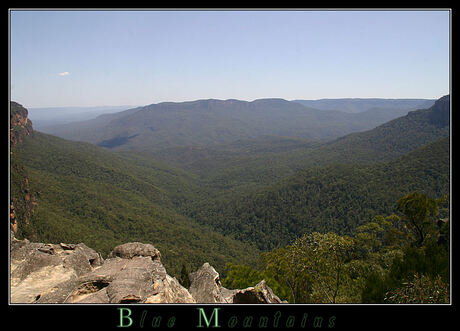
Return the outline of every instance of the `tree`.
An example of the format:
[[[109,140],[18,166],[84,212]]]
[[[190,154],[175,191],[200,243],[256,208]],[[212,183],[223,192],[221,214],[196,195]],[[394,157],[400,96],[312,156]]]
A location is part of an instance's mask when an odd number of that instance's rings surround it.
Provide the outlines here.
[[[289,302],[296,303],[308,303],[311,299],[312,279],[305,271],[305,267],[302,262],[302,258],[297,251],[294,250],[292,245],[285,248],[277,248],[270,252],[263,254],[261,258],[262,262],[265,266],[265,271],[269,274],[273,275],[273,278],[279,283],[285,286],[289,289]]]
[[[432,303],[436,304],[443,303],[449,303],[449,285],[443,282],[439,275],[433,280],[432,278],[426,275],[416,274],[412,280],[406,283],[402,287],[388,292],[385,297],[385,303]]]
[[[225,278],[222,279],[221,282],[224,287],[232,289],[241,289],[246,288],[255,284],[259,283],[264,277],[261,272],[257,271],[246,265],[238,265],[231,263],[227,263],[225,268],[226,274]]]
[[[346,236],[340,236],[332,232],[324,234],[315,232],[311,234],[305,235],[297,240],[293,246],[294,255],[298,257],[303,266],[305,272],[309,274],[315,281],[314,285],[322,298],[331,303],[336,303],[339,295],[349,277],[346,270],[346,263],[351,262],[355,246],[355,242],[353,238]]]
[[[362,299],[363,303],[380,303],[384,302],[385,294],[390,292],[394,294],[401,293],[401,289],[408,284],[413,284],[419,281],[414,279],[414,275],[421,275],[428,277],[432,280],[436,280],[439,276],[443,283],[449,284],[449,272],[450,268],[449,251],[444,245],[438,245],[436,240],[429,240],[423,247],[407,246],[404,250],[402,256],[398,256],[394,258],[391,266],[385,274],[379,274],[374,272],[370,274],[362,291]],[[387,294],[387,299],[391,296]]]
[[[407,223],[409,229],[414,235],[416,239],[416,244],[419,248],[423,245],[427,237],[435,230],[434,223],[432,218],[438,214],[438,204],[436,200],[430,198],[424,193],[413,192],[399,199],[397,205],[397,209],[403,214],[403,218]]]
[[[231,289],[242,289],[253,286],[263,280],[265,280],[267,284],[280,299],[291,301],[289,288],[281,284],[274,278],[273,274],[266,270],[257,270],[250,267],[251,266],[228,263],[226,265],[226,276],[221,280],[223,287]]]
[[[357,228],[355,238],[357,245],[361,251],[363,251],[368,254],[371,253],[376,253],[385,249],[386,251],[394,249],[398,249],[405,246],[409,243],[411,236],[407,231],[406,227],[399,216],[392,214],[392,215],[385,217],[381,215],[376,216],[369,222]]]
[[[180,278],[179,280],[180,284],[186,288],[189,288],[190,286],[190,281],[187,269],[184,263],[182,266]]]
[[[380,235],[384,232],[384,228],[376,221],[375,217],[374,220],[363,225],[357,228],[356,232],[357,232],[355,237],[361,248],[365,250],[369,253],[375,253],[381,248],[382,244],[382,240],[379,238],[383,235]]]

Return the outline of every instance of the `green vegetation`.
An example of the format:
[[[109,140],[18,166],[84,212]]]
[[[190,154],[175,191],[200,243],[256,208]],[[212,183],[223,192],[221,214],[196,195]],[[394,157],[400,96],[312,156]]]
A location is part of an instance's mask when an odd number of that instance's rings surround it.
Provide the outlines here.
[[[441,280],[440,275],[433,281],[429,276],[416,274],[413,280],[406,283],[405,282],[403,287],[388,292],[385,298],[386,303],[402,303],[406,304],[411,303],[427,303],[436,304],[449,302],[449,286]]]
[[[353,134],[328,142],[289,136],[261,136],[269,126],[266,120],[252,136],[247,134],[249,128],[227,114],[228,120],[240,123],[227,132],[221,127],[194,132],[192,141],[208,145],[196,146],[173,142],[151,149],[152,138],[162,138],[155,144],[161,144],[173,129],[163,125],[169,115],[179,120],[188,106],[198,116],[185,119],[174,134],[185,140],[209,114],[208,110],[224,112],[236,107],[253,120],[262,114],[268,117],[277,113],[277,107],[287,106],[286,111],[299,115],[305,107],[277,99],[249,103],[209,100],[182,104],[166,103],[100,117],[87,128],[96,136],[100,124],[112,123],[109,131],[101,130],[99,139],[107,146],[122,142],[128,148],[115,151],[80,142],[73,142],[38,132],[23,136],[14,126],[12,132],[21,142],[11,147],[11,200],[17,220],[17,237],[44,242],[83,243],[106,255],[118,244],[135,241],[150,243],[160,250],[167,270],[185,286],[189,286],[188,274],[209,261],[221,275],[223,285],[229,288],[243,288],[254,285],[264,279],[279,297],[293,303],[380,303],[427,302],[440,303],[449,301],[450,186],[449,97],[445,96],[429,109],[415,111],[369,131]],[[154,111],[167,116],[153,126],[147,125]],[[143,122],[141,133],[132,129]],[[123,127],[123,134],[112,134]]]
[[[449,135],[449,96],[445,96],[436,102],[434,106],[429,109],[414,111],[405,116],[396,119],[368,131],[351,134],[328,142],[264,136],[257,139],[242,140],[229,144],[215,146],[181,147],[165,149],[152,153],[154,157],[175,165],[198,175],[203,182],[209,187],[213,187],[219,190],[236,190],[247,191],[248,186],[266,186],[308,168],[315,167],[322,167],[335,164],[370,165],[380,162],[387,162],[401,157],[410,152]]]
[[[323,233],[314,232],[298,238],[294,243],[283,248],[277,248],[261,255],[259,266],[255,270],[247,266],[229,265],[230,271],[222,282],[231,286],[245,285],[245,280],[255,283],[265,278],[268,285],[278,288],[277,292],[281,298],[294,303],[449,303],[449,273],[450,267],[449,246],[439,240],[442,230],[437,227],[420,247],[419,240],[407,226],[410,222],[404,214],[400,216],[394,214],[386,217],[379,215],[374,217],[372,221],[360,226],[354,236],[340,236],[333,232]],[[412,193],[400,198],[399,203],[408,199],[417,200],[421,205],[426,198],[422,195]],[[434,212],[429,219],[433,225],[438,215]],[[438,205],[441,200],[430,199]]]
[[[304,233],[333,231],[339,234],[352,234],[356,228],[377,214],[389,214],[396,211],[395,201],[401,196],[416,190],[423,191],[430,195],[439,196],[449,193],[449,138],[444,138],[393,161],[368,166],[339,164],[306,169],[297,173],[270,186],[257,189],[249,189],[243,192],[234,190],[213,199],[208,198],[189,205],[187,211],[190,216],[202,224],[212,226],[215,230],[242,241],[254,243],[262,250],[268,250],[288,244]]]
[[[449,249],[446,245],[438,244],[435,240],[432,240],[424,246],[420,247],[407,246],[402,249],[403,254],[395,258],[390,266],[389,270],[385,272],[375,272],[370,274],[362,290],[362,303],[390,303],[401,299],[400,294],[408,290],[407,286],[412,282],[419,282],[417,278],[423,275],[425,280],[434,281],[433,286],[440,286],[445,289],[449,287]],[[433,288],[426,287],[427,294]],[[442,296],[446,299],[449,297]]]
[[[28,225],[22,225],[21,234],[27,238],[47,242],[82,242],[104,254],[108,254],[116,245],[131,241],[139,241],[152,244],[162,252],[162,260],[170,273],[179,277],[182,264],[187,265],[189,270],[195,270],[205,262],[211,263],[222,271],[227,262],[242,262],[254,264],[258,251],[253,245],[238,242],[213,231],[174,211],[175,206],[185,199],[201,190],[192,181],[193,176],[138,155],[134,157],[130,154],[116,154],[86,143],[75,143],[41,133],[36,131],[12,152],[22,159],[27,170],[32,191],[37,192],[39,199],[32,218]],[[14,188],[16,179],[12,176]]]

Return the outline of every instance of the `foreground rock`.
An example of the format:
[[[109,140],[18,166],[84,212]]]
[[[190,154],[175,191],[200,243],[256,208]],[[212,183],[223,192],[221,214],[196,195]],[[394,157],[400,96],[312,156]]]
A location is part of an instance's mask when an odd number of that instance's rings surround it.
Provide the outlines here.
[[[190,294],[194,297],[197,302],[204,303],[225,303],[248,304],[281,303],[288,303],[279,299],[267,285],[265,281],[263,280],[258,284],[253,287],[242,289],[230,290],[223,287],[220,282],[219,275],[214,268],[207,263],[205,263],[199,270],[189,275],[191,284],[189,290]]]
[[[31,243],[27,240],[17,240],[12,233],[10,253],[11,286],[10,299],[11,303],[86,303],[90,304],[101,303],[248,303],[281,303],[264,281],[255,286],[242,290],[229,290],[222,287],[219,280],[219,274],[206,262],[197,272],[190,274],[191,284],[190,291],[184,288],[175,278],[168,275],[161,261],[160,252],[151,245],[135,242],[116,246],[104,262],[100,254],[83,244],[53,244]]]
[[[58,245],[48,245],[37,243],[31,243],[27,240],[18,240],[13,237],[11,243],[11,303],[196,303],[193,298],[186,289],[182,287],[176,279],[168,275],[160,260],[160,252],[151,245],[136,243],[130,243],[117,246],[110,254],[105,262],[98,253],[82,244],[73,245],[62,244]]]

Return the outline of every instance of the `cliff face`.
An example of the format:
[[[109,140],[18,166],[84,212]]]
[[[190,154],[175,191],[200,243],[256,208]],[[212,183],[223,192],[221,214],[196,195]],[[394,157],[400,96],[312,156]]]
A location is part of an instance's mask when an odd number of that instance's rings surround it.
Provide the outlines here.
[[[31,191],[29,183],[29,179],[26,171],[20,159],[16,155],[15,149],[20,145],[26,136],[30,136],[33,132],[32,124],[28,117],[28,110],[15,102],[11,102],[10,105],[10,189],[10,224],[11,230],[18,234],[23,227],[28,224],[31,217],[34,205],[37,203],[37,194]]]
[[[219,281],[219,274],[206,262],[197,272],[190,274],[191,285],[188,291],[174,278],[167,274],[166,270],[162,264],[160,252],[150,244],[128,243],[115,247],[106,260],[103,260],[100,254],[83,244],[54,244],[32,243],[27,240],[17,240],[12,231],[11,236],[10,257],[11,303],[153,303],[281,303],[281,301],[263,281],[255,286],[240,290],[229,290],[222,287]]]
[[[10,137],[11,145],[13,146],[19,143],[23,140],[25,136],[29,136],[33,131],[32,122],[28,118],[28,112],[26,108],[19,104],[15,102],[11,101],[10,104]]]

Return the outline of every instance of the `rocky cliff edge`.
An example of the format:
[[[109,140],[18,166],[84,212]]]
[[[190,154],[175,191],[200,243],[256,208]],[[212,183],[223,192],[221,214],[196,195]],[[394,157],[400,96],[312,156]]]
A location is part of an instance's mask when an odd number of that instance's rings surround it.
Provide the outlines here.
[[[197,271],[189,275],[191,284],[188,290],[181,285],[177,279],[168,275],[160,260],[161,254],[153,245],[136,242],[128,243],[115,247],[105,260],[97,252],[83,244],[53,244],[33,243],[26,240],[17,240],[12,231],[10,245],[10,303],[77,303],[81,304],[136,303],[247,303],[255,304],[266,303],[283,303],[263,281],[251,288],[231,290],[225,288],[220,284],[219,275],[213,267],[206,263]]]

